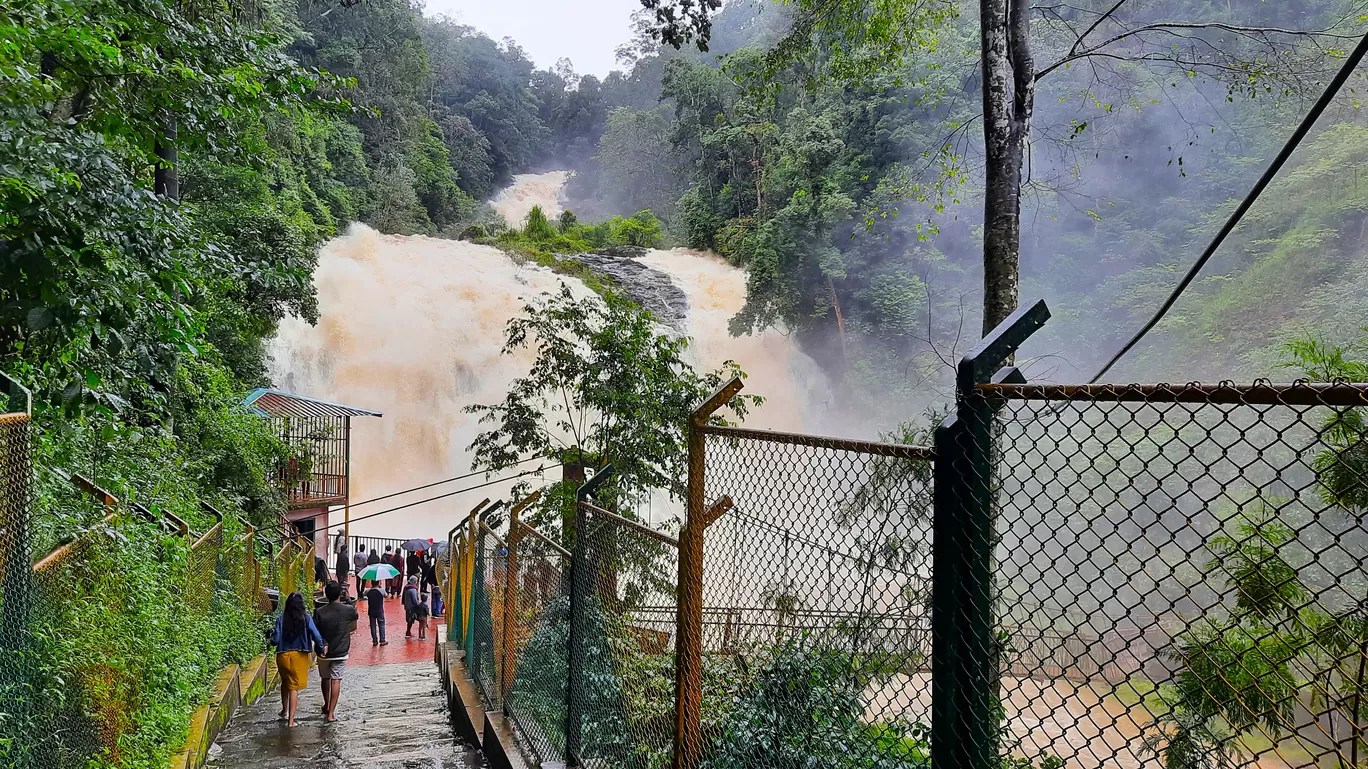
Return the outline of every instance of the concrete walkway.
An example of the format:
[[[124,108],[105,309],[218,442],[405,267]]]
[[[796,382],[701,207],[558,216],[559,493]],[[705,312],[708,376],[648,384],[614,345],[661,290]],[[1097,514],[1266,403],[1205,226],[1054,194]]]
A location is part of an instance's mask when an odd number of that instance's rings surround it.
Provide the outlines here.
[[[277,717],[280,708],[279,687],[238,713],[211,748],[209,766],[218,769],[476,769],[484,766],[480,753],[458,741],[452,729],[438,669],[434,663],[435,631],[424,641],[405,639],[402,612],[397,601],[387,601],[388,646],[372,647],[364,613],[353,636],[351,653],[335,723],[327,724],[321,712],[322,698],[316,669],[310,670],[309,687],[300,694],[298,725],[292,729]]]
[[[284,769],[298,767],[337,769],[473,769],[483,765],[478,753],[457,741],[450,725],[438,671],[431,661],[359,667],[348,670],[335,724],[325,723],[316,671],[311,674],[310,688],[301,693],[298,725],[292,729],[277,717],[280,704],[277,690],[239,712],[211,750],[210,766],[220,769]]]

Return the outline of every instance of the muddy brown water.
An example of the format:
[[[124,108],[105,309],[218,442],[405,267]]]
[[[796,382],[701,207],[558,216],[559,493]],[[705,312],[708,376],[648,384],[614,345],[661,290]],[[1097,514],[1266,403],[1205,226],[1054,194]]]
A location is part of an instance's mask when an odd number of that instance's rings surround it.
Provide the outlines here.
[[[1111,686],[1104,682],[1081,683],[1062,678],[1047,680],[1006,676],[1002,679],[1010,754],[1037,759],[1046,755],[1058,756],[1069,769],[1102,769],[1107,766],[1122,769],[1163,769],[1163,759],[1145,746],[1143,738],[1157,727],[1154,715],[1144,705],[1125,703],[1111,695]],[[900,675],[866,692],[871,722],[895,716],[910,722],[931,723],[931,673],[910,675]],[[1314,767],[1295,739],[1289,739],[1275,749],[1261,748],[1257,757],[1246,755],[1237,765],[1257,769],[1286,769]]]

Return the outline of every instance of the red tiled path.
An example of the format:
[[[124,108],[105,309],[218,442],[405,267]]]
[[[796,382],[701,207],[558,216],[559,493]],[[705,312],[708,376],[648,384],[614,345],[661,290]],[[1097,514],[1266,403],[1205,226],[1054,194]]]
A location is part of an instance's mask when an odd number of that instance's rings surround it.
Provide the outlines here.
[[[366,666],[399,663],[422,662],[432,662],[435,655],[436,631],[437,620],[430,618],[427,640],[418,640],[418,622],[413,625],[413,637],[405,638],[405,618],[401,598],[385,598],[386,620],[386,637],[389,642],[387,646],[372,646],[369,628],[369,621],[364,600],[358,600],[357,605],[360,616],[353,634],[349,660],[350,666]]]

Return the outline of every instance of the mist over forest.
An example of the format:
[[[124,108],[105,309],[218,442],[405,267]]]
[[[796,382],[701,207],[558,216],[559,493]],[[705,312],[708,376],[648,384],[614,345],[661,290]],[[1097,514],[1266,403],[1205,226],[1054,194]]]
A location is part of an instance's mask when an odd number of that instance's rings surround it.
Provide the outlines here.
[[[291,50],[303,61],[358,80],[351,98],[381,115],[353,118],[375,187],[359,216],[385,232],[456,232],[486,214],[477,205],[517,172],[572,169],[566,204],[583,222],[649,209],[662,220],[671,243],[715,252],[751,273],[749,302],[732,327],[742,334],[777,324],[798,334],[809,354],[872,401],[922,402],[944,396],[949,367],[979,334],[981,296],[982,153],[976,11],[955,6],[932,26],[935,43],[908,57],[902,75],[876,71],[855,84],[835,73],[838,55],[774,66],[772,48],[791,31],[790,8],[763,2],[729,2],[715,15],[708,52],[657,44],[644,11],[635,18],[636,37],[616,51],[622,68],[603,79],[577,75],[570,60],[537,71],[514,40],[500,41],[400,2],[367,2],[311,23],[302,21]],[[1250,35],[1216,29],[1201,40],[1231,50],[1227,71],[1169,60],[1082,59],[1042,77],[1024,185],[1021,256],[1022,301],[1048,300],[1055,318],[1026,350],[1030,376],[1059,381],[1085,380],[1151,314],[1279,147],[1337,63],[1324,38],[1275,48]],[[1159,328],[1110,377],[1127,381],[1278,377],[1287,339],[1310,335],[1345,344],[1358,336],[1365,278],[1360,246],[1367,200],[1357,176],[1366,136],[1353,93],[1332,107],[1274,185]],[[1358,24],[1353,3],[1146,3],[1134,12],[1139,21],[1183,19],[1247,28],[1331,30],[1348,35]],[[1071,41],[1044,23],[1040,59]],[[1080,26],[1091,11],[1079,7],[1052,21]],[[305,3],[298,18],[318,16]],[[371,46],[380,37],[400,45]]]

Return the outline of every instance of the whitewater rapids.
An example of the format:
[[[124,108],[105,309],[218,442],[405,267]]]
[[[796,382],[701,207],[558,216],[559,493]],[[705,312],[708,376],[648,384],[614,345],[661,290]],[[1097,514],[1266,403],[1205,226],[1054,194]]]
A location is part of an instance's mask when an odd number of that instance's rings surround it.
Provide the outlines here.
[[[284,321],[272,345],[274,379],[282,389],[383,412],[384,417],[353,419],[351,499],[362,500],[470,472],[469,446],[481,429],[476,416],[464,412],[467,405],[500,403],[510,382],[527,372],[532,354],[502,355],[505,325],[530,301],[565,284],[579,297],[592,294],[578,281],[535,265],[519,264],[494,247],[428,237],[383,235],[364,225],[356,225],[324,246],[315,276],[321,317],[316,327],[294,318]],[[698,369],[712,370],[731,358],[747,372],[746,391],[768,398],[747,422],[751,425],[782,430],[814,429],[812,415],[822,413],[827,397],[824,376],[792,339],[776,331],[742,339],[729,336],[726,321],[743,306],[746,275],[708,253],[675,250],[649,252],[641,261],[673,279],[690,300],[685,330],[692,339],[688,357]],[[511,483],[480,489],[398,513],[352,524],[353,535],[440,537],[480,499],[506,497]],[[520,177],[492,203],[511,221],[533,205],[559,212],[558,195],[565,172]],[[354,510],[352,517],[484,481],[481,476]]]

